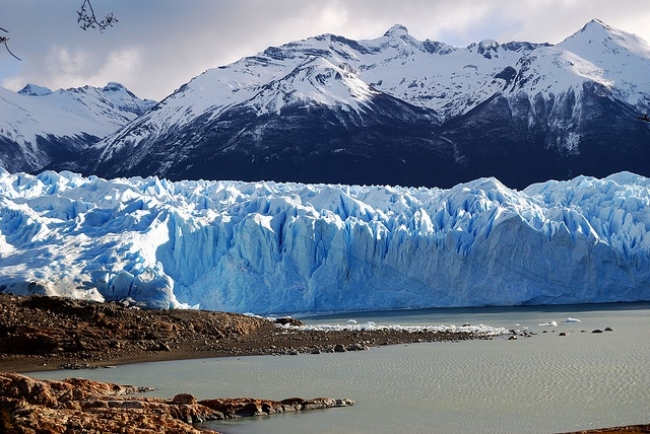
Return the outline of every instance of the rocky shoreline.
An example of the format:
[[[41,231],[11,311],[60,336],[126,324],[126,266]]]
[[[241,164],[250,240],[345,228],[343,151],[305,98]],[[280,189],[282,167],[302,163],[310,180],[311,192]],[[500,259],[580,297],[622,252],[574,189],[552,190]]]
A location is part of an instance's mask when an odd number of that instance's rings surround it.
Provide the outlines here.
[[[317,398],[313,399],[292,398],[276,401],[248,398],[197,400],[190,394],[182,394],[166,400],[135,396],[144,389],[72,378],[61,381],[42,381],[17,373],[22,372],[63,369],[91,369],[128,363],[197,358],[257,355],[290,355],[367,350],[371,346],[405,343],[476,339],[484,336],[463,332],[431,332],[413,333],[397,330],[373,331],[312,331],[299,329],[300,322],[290,318],[284,318],[274,321],[243,315],[195,310],[171,310],[165,311],[143,310],[118,303],[96,303],[52,297],[34,296],[28,298],[0,293],[0,432],[32,433],[87,432],[132,432],[151,433],[163,431],[170,433],[202,433],[213,432],[190,425],[202,421],[351,406],[355,403],[348,399]]]
[[[0,294],[0,371],[29,372],[45,370],[95,368],[127,363],[198,358],[258,355],[291,355],[364,350],[374,346],[422,342],[453,341],[485,338],[479,334],[463,332],[437,332],[431,331],[416,333],[398,330],[349,331],[343,330],[322,332],[283,327],[277,325],[301,325],[294,319],[279,319],[276,323],[261,318],[229,313],[194,310],[140,310],[117,303],[96,303],[52,297],[35,296],[27,297]]]
[[[424,331],[414,333],[401,330],[350,330],[312,331],[278,325],[300,325],[299,321],[286,318],[274,322],[260,318],[236,314],[195,310],[172,310],[164,311],[142,310],[119,303],[96,303],[52,297],[34,296],[28,297],[0,294],[0,384],[4,385],[0,398],[0,432],[36,432],[2,429],[16,424],[16,417],[30,418],[29,413],[45,424],[48,416],[53,424],[51,430],[37,432],[93,432],[69,427],[74,425],[90,430],[83,421],[91,423],[106,413],[118,423],[126,419],[116,415],[120,408],[136,408],[143,427],[140,432],[159,432],[162,425],[171,433],[199,433],[211,432],[190,426],[187,421],[205,420],[221,413],[226,417],[238,417],[350,405],[353,401],[324,398],[309,400],[297,398],[278,402],[248,398],[197,402],[193,396],[185,394],[166,400],[144,398],[115,400],[115,394],[126,396],[136,391],[124,386],[70,379],[60,382],[35,380],[15,373],[62,369],[91,369],[128,363],[215,357],[258,355],[292,355],[365,350],[374,346],[428,342],[455,341],[487,338],[483,335],[464,332],[446,332]],[[36,406],[28,398],[34,390],[54,389],[61,393],[76,389],[81,383],[97,393],[111,389],[113,394],[95,398],[87,393],[85,403],[67,401],[56,394],[54,401],[43,398],[42,402],[57,402],[56,406]],[[583,431],[568,434],[585,434],[650,433],[650,425],[631,426]],[[98,409],[85,413],[94,404]],[[107,426],[100,424],[99,432]],[[66,423],[69,430],[61,429]]]
[[[565,433],[563,434],[635,434],[650,433],[650,424],[644,424],[642,425],[635,425],[607,428],[580,431]]]

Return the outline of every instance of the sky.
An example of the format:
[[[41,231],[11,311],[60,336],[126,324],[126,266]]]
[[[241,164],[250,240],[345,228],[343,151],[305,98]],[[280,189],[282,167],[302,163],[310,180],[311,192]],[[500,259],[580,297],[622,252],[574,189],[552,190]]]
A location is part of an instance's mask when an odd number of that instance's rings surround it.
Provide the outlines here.
[[[82,30],[77,23],[77,13],[84,0],[0,0],[0,28],[5,29],[10,50],[23,60],[17,61],[0,45],[0,86],[16,91],[31,83],[55,89],[89,85],[101,87],[112,81],[122,83],[139,97],[160,100],[205,70],[227,64],[262,51],[266,48],[326,33],[330,33],[357,40],[380,38],[393,24],[403,24],[415,39],[438,41],[460,48],[488,38],[500,43],[518,41],[558,43],[579,30],[589,21],[596,18],[615,28],[635,34],[650,42],[650,2],[646,0],[294,0],[91,0],[99,20],[111,12],[119,22],[102,32],[96,29]]]

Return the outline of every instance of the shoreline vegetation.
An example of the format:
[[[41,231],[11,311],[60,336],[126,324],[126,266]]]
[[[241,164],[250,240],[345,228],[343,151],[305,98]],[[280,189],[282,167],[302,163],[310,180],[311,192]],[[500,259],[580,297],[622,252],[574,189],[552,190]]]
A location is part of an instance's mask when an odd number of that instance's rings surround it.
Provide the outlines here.
[[[366,350],[375,346],[429,342],[456,341],[489,338],[479,333],[427,331],[411,332],[400,330],[335,330],[325,331],[303,330],[293,326],[301,325],[300,321],[283,317],[274,322],[262,318],[229,313],[194,310],[142,310],[117,303],[99,303],[44,296],[19,296],[0,293],[0,384],[6,383],[0,395],[0,428],[7,428],[16,422],[14,416],[29,420],[25,414],[44,414],[53,421],[71,421],[94,420],[106,409],[108,414],[119,408],[136,408],[145,433],[162,423],[148,413],[156,412],[181,421],[188,429],[168,432],[214,432],[197,430],[190,423],[224,414],[237,417],[353,405],[353,401],[346,399],[319,398],[312,400],[297,398],[278,402],[253,399],[247,402],[231,400],[229,409],[207,407],[188,394],[182,394],[168,400],[127,396],[119,405],[113,398],[96,392],[113,388],[117,391],[123,391],[124,386],[70,379],[59,382],[45,382],[14,373],[67,369],[93,369],[131,363],[216,357],[238,357],[252,355],[291,355]],[[29,402],[29,395],[35,390],[54,390],[49,398],[38,402],[62,403],[60,408],[44,408]],[[650,425],[633,426],[571,433],[650,433]],[[60,394],[76,388],[69,385],[81,382],[94,392],[80,393],[78,402],[62,401]],[[62,417],[60,413],[66,406],[74,409],[76,416]],[[246,408],[237,414],[232,408]],[[53,424],[52,430],[42,432],[58,432]],[[113,417],[122,421],[125,416]]]

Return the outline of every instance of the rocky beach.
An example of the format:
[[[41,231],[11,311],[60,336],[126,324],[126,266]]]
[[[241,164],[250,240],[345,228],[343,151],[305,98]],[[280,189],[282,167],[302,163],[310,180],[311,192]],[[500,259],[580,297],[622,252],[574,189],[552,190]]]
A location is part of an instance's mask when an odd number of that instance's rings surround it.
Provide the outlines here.
[[[0,373],[0,384],[2,388],[0,399],[0,432],[23,433],[81,433],[94,432],[155,433],[159,432],[196,434],[201,433],[215,433],[211,430],[196,428],[192,424],[212,420],[219,420],[349,406],[354,404],[352,400],[323,398],[307,399],[291,398],[280,401],[247,398],[198,400],[190,394],[179,394],[170,399],[152,398],[139,395],[152,389],[145,387],[129,386],[72,378],[60,381],[52,380],[39,380],[15,373]]]
[[[277,401],[250,398],[197,400],[188,391],[167,399],[151,398],[140,394],[157,385],[139,385],[129,386],[71,378],[62,381],[34,379],[18,373],[64,369],[100,369],[128,363],[214,357],[237,357],[251,355],[293,355],[366,350],[376,346],[427,342],[454,341],[487,338],[479,333],[422,331],[415,333],[399,330],[339,330],[319,331],[302,329],[300,321],[290,318],[269,319],[229,313],[195,310],[145,310],[123,303],[100,303],[41,296],[23,297],[0,293],[0,432],[32,433],[85,432],[158,432],[162,426],[167,432],[180,433],[212,432],[191,425],[200,421],[274,414],[354,405],[348,398],[293,398]],[[570,433],[649,433],[650,424]]]
[[[479,334],[460,332],[444,332],[426,331],[411,333],[401,330],[333,330],[325,332],[299,329],[300,321],[290,318],[267,319],[237,314],[197,310],[143,310],[118,303],[99,303],[44,296],[23,297],[0,294],[0,371],[26,372],[57,369],[96,368],[127,363],[214,357],[261,355],[295,355],[304,353],[337,352],[365,350],[374,346],[423,342],[452,341],[485,338]]]
[[[266,415],[354,405],[354,401],[344,398],[290,398],[280,401],[249,398],[198,400],[187,392],[168,399],[150,398],[137,395],[156,385],[126,386],[72,378],[61,381],[37,380],[18,373],[47,370],[68,369],[72,370],[105,368],[127,363],[211,357],[258,355],[293,355],[366,350],[373,346],[404,343],[475,339],[484,337],[477,334],[436,332],[409,333],[397,330],[375,331],[309,331],[296,328],[302,323],[292,318],[266,319],[244,315],[196,310],[144,310],[121,303],[100,303],[41,296],[23,297],[0,293],[0,432],[32,433],[87,432],[159,432],[162,426],[168,433],[190,433],[213,432],[193,427],[192,423],[209,420]]]

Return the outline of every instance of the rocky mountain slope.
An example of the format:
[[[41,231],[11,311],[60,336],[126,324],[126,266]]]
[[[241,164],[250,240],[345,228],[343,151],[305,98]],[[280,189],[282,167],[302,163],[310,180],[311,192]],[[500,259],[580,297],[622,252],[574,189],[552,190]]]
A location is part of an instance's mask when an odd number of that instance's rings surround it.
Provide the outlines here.
[[[152,110],[82,153],[76,161],[51,166],[104,176],[156,175],[173,179],[223,179],[414,185],[447,187],[482,176],[494,176],[512,187],[523,188],[531,183],[552,178],[565,179],[578,174],[605,176],[623,169],[650,176],[650,124],[636,118],[650,109],[650,46],[639,38],[595,20],[557,45],[514,42],[502,44],[489,40],[459,48],[428,40],[422,42],[410,36],[404,27],[396,25],[378,39],[357,41],[327,34],[273,48],[229,65],[209,70],[182,86]]]

